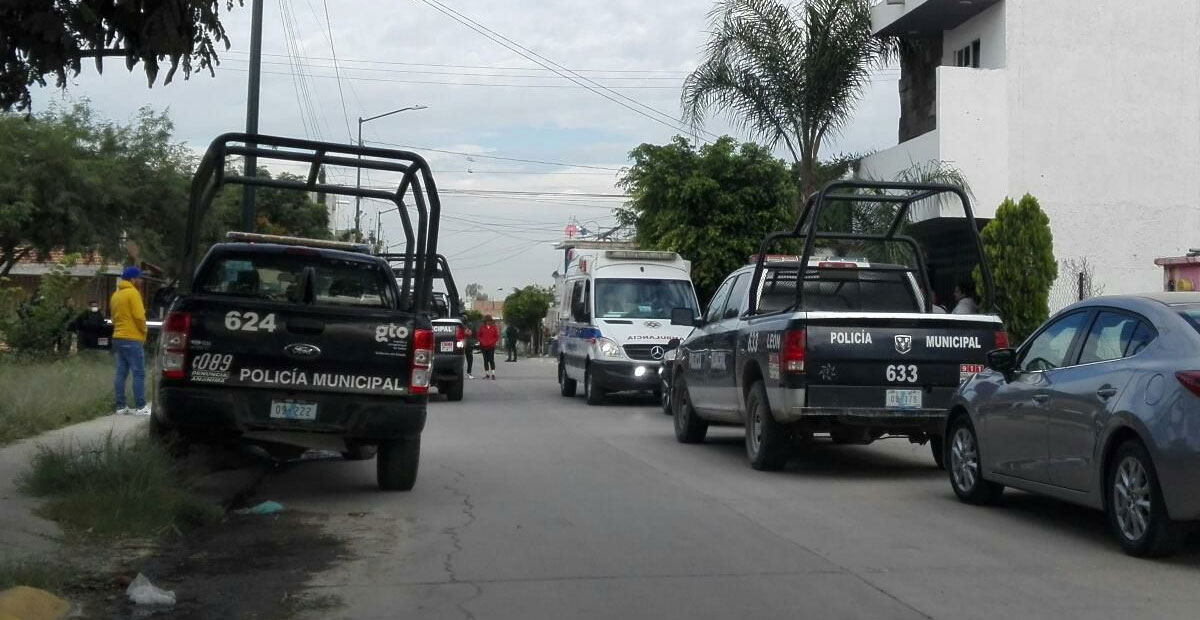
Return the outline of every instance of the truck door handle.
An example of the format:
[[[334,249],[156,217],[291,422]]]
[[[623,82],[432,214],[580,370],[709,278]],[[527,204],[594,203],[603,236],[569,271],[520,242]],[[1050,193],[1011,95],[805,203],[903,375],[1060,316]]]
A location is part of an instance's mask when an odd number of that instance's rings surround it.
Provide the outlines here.
[[[1103,400],[1107,400],[1117,394],[1118,390],[1114,387],[1106,385],[1097,390],[1096,394]]]
[[[1049,399],[1049,395],[1045,394],[1035,394],[1031,399],[1037,404],[1045,404]]]
[[[288,331],[295,334],[310,335],[319,335],[323,333],[325,325],[322,321],[300,318],[288,319],[286,323]]]

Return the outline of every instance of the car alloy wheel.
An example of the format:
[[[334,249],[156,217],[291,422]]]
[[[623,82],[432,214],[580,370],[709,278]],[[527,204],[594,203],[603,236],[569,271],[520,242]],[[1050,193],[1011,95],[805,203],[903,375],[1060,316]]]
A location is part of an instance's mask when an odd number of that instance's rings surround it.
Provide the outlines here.
[[[965,493],[969,493],[973,490],[979,479],[979,459],[975,436],[968,426],[961,426],[955,432],[951,446],[951,473],[955,485]]]
[[[1152,515],[1152,494],[1149,476],[1137,458],[1127,457],[1119,463],[1113,483],[1113,502],[1117,524],[1122,535],[1132,542],[1141,540],[1146,534]]]

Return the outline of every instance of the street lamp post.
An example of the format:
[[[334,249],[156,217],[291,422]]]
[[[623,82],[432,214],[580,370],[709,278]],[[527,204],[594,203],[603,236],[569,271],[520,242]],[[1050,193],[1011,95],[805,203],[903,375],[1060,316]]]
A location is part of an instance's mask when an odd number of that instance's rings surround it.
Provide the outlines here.
[[[362,127],[364,123],[406,111],[427,109],[426,105],[416,105],[402,108],[374,116],[364,118],[360,116],[357,120],[358,124],[358,136],[357,143],[359,147],[363,147],[362,131]],[[361,196],[356,195],[355,200],[354,234],[356,243],[361,241],[360,219],[361,213]],[[361,190],[361,167],[359,167],[356,174],[356,190]],[[357,159],[361,160],[361,154],[359,154]]]

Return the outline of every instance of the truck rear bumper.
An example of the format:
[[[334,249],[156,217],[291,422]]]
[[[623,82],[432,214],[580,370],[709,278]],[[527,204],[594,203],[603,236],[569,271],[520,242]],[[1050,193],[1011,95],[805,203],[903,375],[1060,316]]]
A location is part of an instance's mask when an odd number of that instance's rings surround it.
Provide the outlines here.
[[[251,388],[190,386],[160,386],[157,392],[155,415],[165,424],[188,436],[211,437],[234,437],[248,433],[266,431],[309,434],[316,433],[333,435],[366,443],[396,439],[421,433],[426,421],[427,396],[387,396],[300,392]],[[274,419],[270,416],[272,400],[286,400],[317,404],[317,419],[309,421]]]
[[[948,410],[939,408],[905,409],[893,409],[878,407],[846,406],[842,407],[807,406],[806,390],[782,388],[779,406],[771,407],[776,420],[782,423],[801,423],[818,427],[849,426],[869,427],[884,431],[939,433],[943,430]]]

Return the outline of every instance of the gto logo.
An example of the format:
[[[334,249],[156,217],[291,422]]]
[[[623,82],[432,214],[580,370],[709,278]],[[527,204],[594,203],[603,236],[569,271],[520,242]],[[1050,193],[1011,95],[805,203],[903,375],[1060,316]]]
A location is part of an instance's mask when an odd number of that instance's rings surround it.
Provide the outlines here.
[[[382,343],[394,340],[406,340],[410,332],[408,327],[403,325],[387,324],[389,325],[380,325],[375,328],[375,341]]]

